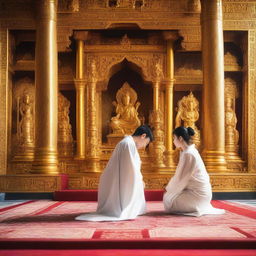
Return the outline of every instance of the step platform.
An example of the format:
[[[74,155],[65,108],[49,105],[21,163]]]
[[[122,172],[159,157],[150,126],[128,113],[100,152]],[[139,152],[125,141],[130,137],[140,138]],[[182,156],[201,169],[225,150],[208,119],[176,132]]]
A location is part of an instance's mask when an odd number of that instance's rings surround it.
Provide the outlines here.
[[[60,190],[54,192],[54,200],[57,201],[97,201],[98,191],[96,190]],[[145,197],[146,201],[162,201],[164,191],[162,190],[145,190]]]

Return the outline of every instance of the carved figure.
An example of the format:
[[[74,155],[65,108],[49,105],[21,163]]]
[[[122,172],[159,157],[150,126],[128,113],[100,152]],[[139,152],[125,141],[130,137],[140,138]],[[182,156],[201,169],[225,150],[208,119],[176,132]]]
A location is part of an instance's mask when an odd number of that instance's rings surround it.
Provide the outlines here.
[[[73,145],[72,128],[70,123],[69,114],[70,103],[67,98],[65,98],[60,92],[58,95],[58,144],[59,154],[62,156],[72,155],[73,151]]]
[[[199,103],[198,101],[194,96],[192,92],[187,96],[184,96],[178,103],[178,107],[177,111],[178,111],[175,122],[175,127],[178,127],[183,125],[185,127],[189,127],[193,128],[195,132],[194,138],[194,142],[198,147],[200,144],[200,132],[195,124],[196,122],[199,118]]]
[[[71,142],[73,141],[72,134],[72,130],[70,122],[69,115],[70,102],[60,93],[59,92],[58,99],[58,141],[67,142]]]
[[[113,134],[121,135],[128,134],[132,134],[135,129],[141,124],[141,122],[138,116],[138,107],[140,106],[140,102],[136,102],[137,100],[137,95],[135,91],[130,87],[128,83],[126,83],[121,87],[123,88],[119,89],[116,96],[117,102],[116,101],[112,102],[116,109],[116,116],[112,117],[111,119],[110,126],[113,130]]]
[[[233,108],[233,100],[230,98],[226,98],[225,103],[225,131],[226,147],[226,151],[230,151],[235,152],[237,151],[237,146],[239,138],[239,132],[236,130],[237,120],[236,114]]]
[[[238,91],[236,85],[233,80],[228,78],[229,79],[225,79],[225,146],[226,152],[231,154],[232,155],[237,154],[238,152],[239,133],[237,129],[236,130],[237,121],[237,117],[235,111],[235,99],[238,98]]]
[[[33,102],[31,98],[31,97],[27,91],[24,91],[22,98],[20,103],[19,110],[21,116],[21,120],[18,125],[19,129],[19,138],[20,145],[23,145],[32,146],[34,142],[34,116],[33,118],[34,113]]]

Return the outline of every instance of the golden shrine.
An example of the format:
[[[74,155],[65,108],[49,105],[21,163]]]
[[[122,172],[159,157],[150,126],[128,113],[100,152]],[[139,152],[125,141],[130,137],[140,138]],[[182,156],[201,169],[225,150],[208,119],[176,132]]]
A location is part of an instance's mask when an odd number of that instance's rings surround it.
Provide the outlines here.
[[[195,143],[203,156],[215,192],[256,192],[256,80],[255,76],[256,62],[256,2],[248,0],[61,0],[0,0],[0,60],[1,64],[0,75],[0,146],[0,192],[51,192],[61,188],[61,174],[67,174],[70,189],[88,189],[97,188],[100,175],[116,144],[126,134],[131,134],[140,124],[149,123],[154,129],[154,141],[147,149],[140,151],[144,181],[148,189],[161,189],[174,173],[178,152],[174,149],[172,141],[172,130],[179,125],[190,126],[196,130]]]

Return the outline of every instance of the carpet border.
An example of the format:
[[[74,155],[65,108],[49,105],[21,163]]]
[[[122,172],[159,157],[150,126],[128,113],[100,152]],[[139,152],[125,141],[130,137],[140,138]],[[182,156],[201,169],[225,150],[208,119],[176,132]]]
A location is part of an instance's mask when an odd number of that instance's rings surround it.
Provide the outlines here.
[[[22,202],[18,204],[13,205],[4,207],[0,209],[0,213],[13,209],[27,204],[35,202],[37,200],[28,200],[30,201]]]
[[[43,239],[39,240],[35,239],[0,239],[0,245],[1,249],[69,249],[185,249],[183,248],[190,249],[256,249],[256,239],[249,238],[245,239],[176,239],[160,239],[156,240],[152,239],[134,240],[113,240],[103,241],[99,239],[93,239],[88,240],[78,239],[70,240],[72,239]]]
[[[224,202],[226,201],[218,200],[212,200],[211,203],[212,203],[214,207],[221,208],[222,208],[233,213],[243,216],[251,218],[256,219],[256,211],[254,211],[247,209],[242,208],[238,206],[234,206],[227,203]]]

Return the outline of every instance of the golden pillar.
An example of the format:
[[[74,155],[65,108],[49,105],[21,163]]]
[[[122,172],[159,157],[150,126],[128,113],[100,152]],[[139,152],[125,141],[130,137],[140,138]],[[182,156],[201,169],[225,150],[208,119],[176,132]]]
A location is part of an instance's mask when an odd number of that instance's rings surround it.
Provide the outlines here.
[[[57,0],[38,0],[36,5],[37,9],[36,49],[36,53],[35,92],[35,157],[32,168],[32,172],[46,174],[58,174],[57,144],[58,100],[57,67],[57,48],[56,25],[56,20]]]
[[[76,92],[76,148],[76,159],[81,160],[85,159],[86,142],[85,117],[85,91],[84,68],[84,40],[86,39],[87,35],[88,32],[84,31],[77,31],[74,33],[74,37],[76,41],[76,77],[74,81],[75,82]]]
[[[160,81],[158,80],[154,82],[153,85],[153,109],[154,111],[158,111],[159,109],[159,93]]]
[[[225,150],[225,118],[224,95],[224,61],[222,17],[222,0],[203,0],[202,2],[201,24],[202,28],[202,44],[203,66],[203,137],[204,145],[203,154],[205,163],[209,171],[226,171]]]
[[[169,31],[169,32],[165,31],[163,34],[166,41],[167,39],[167,54],[166,56],[167,60],[166,65],[166,70],[167,78],[165,90],[166,112],[166,150],[164,154],[165,154],[166,167],[171,167],[175,166],[175,164],[173,160],[173,143],[172,139],[173,123],[173,100],[174,78],[174,50],[173,48],[175,40],[177,40],[178,37],[176,32],[173,32]]]
[[[88,81],[87,91],[88,95],[88,129],[87,156],[88,170],[91,172],[96,172],[100,171],[99,168],[99,143],[98,136],[97,119],[96,121],[97,116],[97,112],[96,105],[97,105],[96,98],[96,86],[98,78],[98,74],[95,60],[93,60],[90,67],[91,70],[89,74]]]
[[[161,81],[163,78],[163,72],[160,63],[157,63],[155,69],[156,74],[155,75],[156,79],[153,83],[153,111],[150,117],[150,122],[154,128],[154,138],[152,154],[154,159],[152,164],[153,168],[157,171],[160,167],[165,167],[163,159],[163,154],[165,150],[164,143],[163,121],[163,114],[159,107],[159,93]]]

